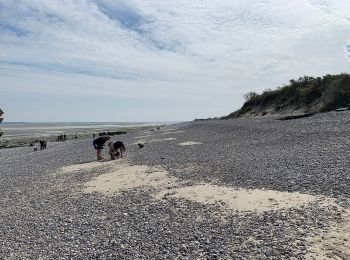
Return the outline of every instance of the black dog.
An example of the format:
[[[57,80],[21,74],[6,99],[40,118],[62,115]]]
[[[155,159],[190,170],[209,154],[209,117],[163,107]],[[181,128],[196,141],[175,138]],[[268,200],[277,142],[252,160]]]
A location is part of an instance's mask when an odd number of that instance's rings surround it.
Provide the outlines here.
[[[141,149],[145,146],[143,144],[139,143],[138,144],[139,148]]]

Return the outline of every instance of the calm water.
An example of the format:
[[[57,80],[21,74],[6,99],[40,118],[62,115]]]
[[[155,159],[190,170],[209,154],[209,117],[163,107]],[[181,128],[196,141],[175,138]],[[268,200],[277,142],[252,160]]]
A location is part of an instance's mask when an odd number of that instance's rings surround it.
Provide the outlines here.
[[[0,126],[4,133],[3,138],[16,138],[20,137],[43,136],[48,136],[60,134],[64,133],[68,134],[73,133],[83,133],[103,131],[111,131],[115,130],[129,127],[144,126],[159,125],[164,124],[169,124],[169,122],[165,123],[161,122],[140,122],[130,123],[118,122],[114,123],[110,122],[102,123],[101,122],[97,123],[73,123],[75,122],[69,123],[24,123],[20,122],[16,123],[3,122]]]

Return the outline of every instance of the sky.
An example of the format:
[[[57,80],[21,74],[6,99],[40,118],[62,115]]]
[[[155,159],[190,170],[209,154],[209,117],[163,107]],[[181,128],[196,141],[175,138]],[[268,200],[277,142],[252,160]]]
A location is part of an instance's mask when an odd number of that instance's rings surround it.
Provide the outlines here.
[[[243,95],[250,91],[261,92],[266,89],[273,89],[303,75],[314,76],[350,72],[350,0],[175,0],[0,0],[0,107],[6,112],[5,121],[110,122],[161,121],[187,121],[197,118],[220,117],[240,108],[244,101]]]

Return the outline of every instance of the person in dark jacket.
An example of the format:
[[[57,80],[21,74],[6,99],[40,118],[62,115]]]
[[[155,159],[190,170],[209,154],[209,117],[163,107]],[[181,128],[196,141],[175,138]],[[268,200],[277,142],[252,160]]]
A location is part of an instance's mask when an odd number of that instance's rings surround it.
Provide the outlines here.
[[[102,150],[106,142],[106,141],[110,140],[110,137],[108,136],[103,136],[99,137],[93,141],[93,145],[97,152],[97,160],[102,160],[104,159],[101,154],[102,152]]]

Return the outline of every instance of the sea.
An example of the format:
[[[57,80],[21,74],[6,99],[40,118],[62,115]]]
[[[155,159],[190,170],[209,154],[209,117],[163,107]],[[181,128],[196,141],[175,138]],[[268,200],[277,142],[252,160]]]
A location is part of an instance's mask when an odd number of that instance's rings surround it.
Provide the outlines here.
[[[41,123],[29,122],[3,122],[0,126],[3,132],[2,138],[9,139],[16,138],[29,137],[50,136],[64,134],[76,134],[96,133],[106,131],[115,131],[127,128],[136,127],[147,126],[166,125],[175,123],[177,122],[78,122],[80,123],[74,122]]]

